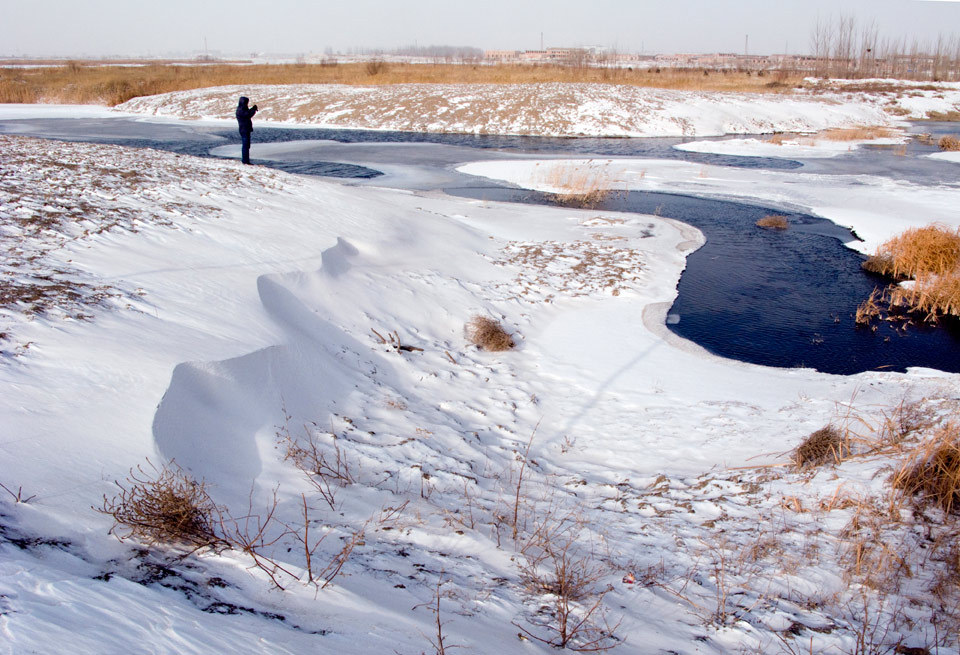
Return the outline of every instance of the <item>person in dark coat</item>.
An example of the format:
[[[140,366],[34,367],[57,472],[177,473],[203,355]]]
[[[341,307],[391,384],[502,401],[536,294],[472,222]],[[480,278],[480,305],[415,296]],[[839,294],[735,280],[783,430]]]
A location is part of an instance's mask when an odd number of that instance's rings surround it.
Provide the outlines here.
[[[242,144],[241,153],[242,164],[251,164],[249,155],[251,140],[251,134],[253,130],[252,121],[252,117],[257,113],[258,109],[257,105],[248,108],[249,99],[246,97],[240,97],[236,112],[236,117],[238,121]]]

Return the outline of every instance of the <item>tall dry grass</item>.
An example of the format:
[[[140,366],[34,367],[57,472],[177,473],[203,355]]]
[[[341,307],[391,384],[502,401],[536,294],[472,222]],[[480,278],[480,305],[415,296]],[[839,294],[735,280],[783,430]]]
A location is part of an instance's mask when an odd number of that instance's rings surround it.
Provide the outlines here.
[[[892,479],[897,504],[909,498],[921,505],[935,505],[947,513],[956,512],[960,507],[960,423],[948,422],[940,427],[934,435],[915,449],[895,473]]]
[[[932,319],[942,314],[960,316],[960,229],[951,229],[937,224],[909,229],[881,245],[876,255],[864,262],[865,270],[911,282],[888,288],[883,298],[892,306],[900,307],[912,312],[922,312]]]
[[[590,163],[585,164],[572,164],[556,165],[548,167],[543,177],[543,181],[551,187],[558,190],[551,195],[558,204],[571,207],[588,208],[594,207],[608,197],[613,191],[613,182],[608,166]]]
[[[220,64],[183,66],[159,63],[139,66],[114,66],[101,63],[77,62],[39,68],[0,68],[0,103],[63,103],[116,105],[135,97],[225,85],[284,84],[344,84],[348,85],[432,83],[454,84],[608,83],[656,88],[713,91],[745,91],[767,93],[788,93],[803,82],[800,75],[772,83],[765,77],[752,72],[717,71],[705,76],[702,70],[680,69],[616,69],[551,65],[475,65],[390,63],[378,62],[331,64],[240,65]]]
[[[911,228],[881,244],[875,256],[870,258],[863,266],[870,271],[899,278],[915,278],[930,274],[941,276],[954,273],[960,264],[960,230],[952,230],[944,226],[934,224],[923,227]]]

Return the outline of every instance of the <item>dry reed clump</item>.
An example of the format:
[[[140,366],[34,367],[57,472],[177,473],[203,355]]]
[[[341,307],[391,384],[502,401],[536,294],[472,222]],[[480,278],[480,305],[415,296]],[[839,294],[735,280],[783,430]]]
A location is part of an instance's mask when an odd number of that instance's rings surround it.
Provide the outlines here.
[[[838,128],[826,130],[820,133],[819,137],[825,140],[842,142],[849,141],[871,140],[881,138],[888,138],[894,136],[896,132],[891,128],[880,126],[862,126],[851,128]]]
[[[941,426],[931,438],[918,446],[916,450],[895,473],[892,479],[892,486],[899,502],[911,497],[919,506],[935,505],[947,513],[960,511],[960,423],[952,421]]]
[[[960,151],[960,138],[952,135],[944,135],[938,142],[938,146],[941,151]]]
[[[546,176],[546,184],[560,190],[552,194],[554,201],[565,206],[588,208],[594,207],[608,197],[612,191],[612,184],[608,169],[603,166],[588,165],[583,166],[561,165],[550,167]]]
[[[110,531],[122,540],[133,537],[150,544],[167,543],[185,544],[192,549],[210,548],[217,552],[229,548],[231,544],[218,532],[222,512],[209,495],[204,481],[198,482],[174,463],[170,462],[159,470],[155,468],[152,473],[145,471],[142,466],[132,469],[124,482],[116,482],[120,492],[110,500],[104,495],[102,506],[96,510],[112,516],[115,522]],[[117,534],[118,527],[124,534]]]
[[[879,247],[876,259],[885,265],[878,272],[900,278],[916,278],[928,274],[941,276],[953,273],[960,267],[960,230],[934,224],[923,227],[908,229],[901,234],[885,242]]]
[[[870,257],[862,263],[862,268],[868,272],[880,275],[890,275],[894,264],[893,257],[887,253],[880,253]]]
[[[839,462],[849,453],[849,447],[845,438],[837,428],[831,425],[827,425],[808,436],[793,452],[793,457],[796,467],[800,469],[820,466],[832,462]]]
[[[898,286],[890,289],[889,296],[891,306],[903,307],[910,311],[926,314],[928,320],[934,321],[939,314],[960,316],[960,276],[956,274],[947,276],[924,276],[917,279],[915,283],[909,286]]]
[[[883,300],[883,293],[876,287],[869,297],[858,306],[855,315],[855,322],[857,326],[869,325],[874,318],[880,316],[881,310],[879,303]]]
[[[924,312],[928,319],[935,319],[939,314],[960,315],[960,229],[952,230],[944,226],[930,225],[925,227],[909,229],[881,245],[877,254],[862,264],[865,270],[903,280],[910,279],[912,283],[889,288],[885,295],[890,305],[901,307],[910,312]]]
[[[789,228],[789,222],[786,216],[778,215],[768,215],[756,221],[756,226],[763,228],[778,229],[782,230]]]
[[[494,351],[504,351],[512,349],[515,345],[514,340],[502,327],[499,322],[491,318],[482,316],[474,316],[468,323],[466,327],[467,336],[469,340],[483,350]]]

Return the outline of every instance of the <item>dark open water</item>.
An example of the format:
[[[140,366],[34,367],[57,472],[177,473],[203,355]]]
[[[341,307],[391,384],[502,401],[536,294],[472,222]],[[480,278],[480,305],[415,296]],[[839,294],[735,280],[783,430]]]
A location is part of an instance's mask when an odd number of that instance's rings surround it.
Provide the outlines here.
[[[903,371],[908,367],[926,367],[960,373],[960,325],[955,320],[937,327],[914,325],[898,328],[892,323],[880,322],[876,332],[855,326],[855,309],[883,280],[860,269],[863,257],[842,244],[854,240],[852,233],[826,220],[807,215],[732,202],[660,193],[633,192],[601,202],[596,209],[654,214],[676,219],[701,229],[707,243],[689,256],[678,286],[678,296],[668,315],[668,329],[720,356],[775,367],[807,367],[834,374],[853,374],[869,370]],[[447,191],[468,197],[547,204],[552,202],[548,195],[513,189],[467,188]],[[785,231],[756,228],[755,221],[771,213],[787,216],[791,227]]]

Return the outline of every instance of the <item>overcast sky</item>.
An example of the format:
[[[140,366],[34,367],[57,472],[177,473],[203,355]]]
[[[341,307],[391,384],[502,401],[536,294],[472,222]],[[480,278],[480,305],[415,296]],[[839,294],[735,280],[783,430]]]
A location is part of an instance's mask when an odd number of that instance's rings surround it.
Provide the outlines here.
[[[392,48],[410,45],[451,45],[495,49],[537,49],[542,42],[547,46],[606,45],[625,52],[745,52],[755,53],[808,52],[812,29],[818,18],[835,21],[842,14],[854,17],[858,24],[874,23],[882,36],[918,38],[921,42],[960,35],[960,0],[482,0],[474,2],[455,0],[179,0],[0,0],[0,55],[13,56],[146,56],[203,54],[205,46],[212,53],[235,54],[268,53],[307,54],[363,48]]]

